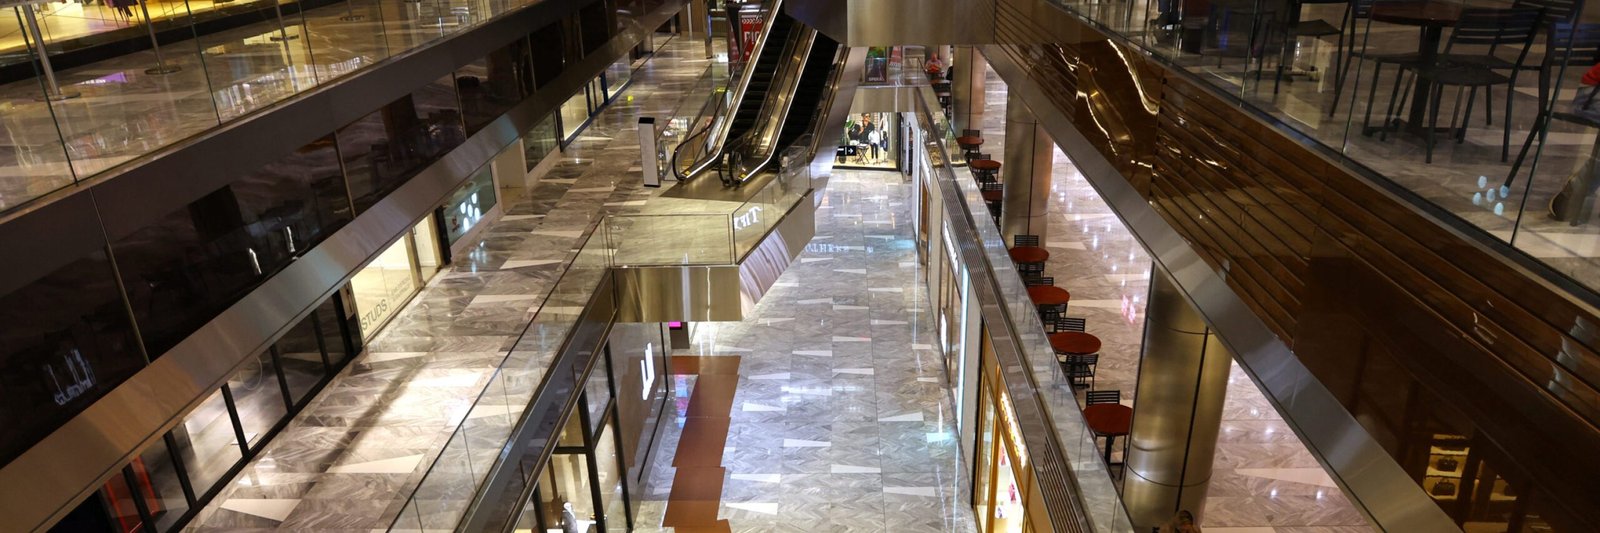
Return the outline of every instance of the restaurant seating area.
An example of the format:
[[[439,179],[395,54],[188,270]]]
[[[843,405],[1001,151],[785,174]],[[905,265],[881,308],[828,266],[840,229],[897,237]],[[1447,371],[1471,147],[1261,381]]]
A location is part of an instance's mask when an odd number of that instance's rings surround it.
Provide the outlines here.
[[[1121,465],[1113,459],[1120,454],[1116,438],[1127,435],[1132,415],[1132,408],[1121,403],[1121,392],[1117,390],[1094,390],[1095,377],[1102,341],[1089,331],[1086,318],[1067,316],[1071,293],[1065,288],[1056,286],[1054,278],[1043,275],[1051,254],[1038,235],[1020,234],[1012,237],[1008,253],[1038,313],[1049,342],[1064,375],[1068,377],[1074,389],[1084,389],[1082,398],[1086,420],[1098,439],[1104,437],[1103,456],[1108,466]],[[964,130],[956,140],[977,183],[985,204],[998,227],[1003,211],[1003,186],[1000,180],[1002,164],[979,152],[984,143],[980,131]]]
[[[1275,128],[1324,149],[1333,161],[1391,185],[1460,228],[1506,244],[1591,289],[1600,287],[1600,223],[1587,205],[1595,200],[1598,122],[1587,117],[1579,98],[1592,92],[1580,80],[1600,59],[1600,7],[1580,0],[1252,0],[1091,2],[1087,0],[1059,0],[1059,5],[1120,35],[1119,45],[1138,49],[1191,75],[1196,84],[1208,85],[1230,104],[1249,109]],[[1146,92],[1146,106],[1161,89],[1129,80],[1111,64],[1093,72],[1094,86],[1107,88],[1112,98]],[[1185,120],[1206,120],[1205,114],[1189,110]]]

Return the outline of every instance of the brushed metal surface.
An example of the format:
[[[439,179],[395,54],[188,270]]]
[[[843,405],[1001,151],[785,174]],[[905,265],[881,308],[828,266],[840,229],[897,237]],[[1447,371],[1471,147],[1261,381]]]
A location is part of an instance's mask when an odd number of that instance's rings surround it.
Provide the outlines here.
[[[977,0],[806,0],[789,2],[783,7],[788,13],[831,38],[847,46],[891,46],[911,43],[978,44],[994,42],[994,3]]]
[[[1007,101],[1003,162],[999,178],[1004,185],[1000,229],[1007,242],[1013,242],[1016,235],[1037,235],[1041,243],[1047,241],[1049,195],[1053,184],[1053,157],[1055,146],[1047,131],[1043,129],[1024,102],[1013,92],[1008,92]]]
[[[1202,316],[1185,297],[1168,274],[1154,268],[1146,311],[1145,333],[1138,376],[1134,416],[1129,439],[1122,499],[1136,528],[1158,527],[1180,510],[1189,510],[1202,520],[1207,489],[1210,482],[1228,382],[1231,356],[1206,325]]]
[[[726,265],[664,266],[618,266],[611,268],[616,280],[617,320],[621,322],[726,321],[742,321],[795,259],[815,234],[815,200],[802,198],[763,239],[735,264]]]
[[[855,91],[851,112],[860,113],[915,112],[917,108],[916,102],[918,98],[919,87],[902,86],[864,86]]]
[[[1155,260],[1170,273],[1238,361],[1336,481],[1375,525],[1389,531],[1453,531],[1454,523],[1322,385],[1267,326],[1177,232],[1153,208],[1059,108],[1055,108],[1042,90],[1000,46],[988,45],[981,48],[991,65],[1012,88],[1020,93],[1061,148]]]
[[[244,361],[258,353],[328,296],[394,239],[435,208],[451,191],[513,140],[562,103],[564,99],[628,51],[646,28],[655,28],[681,5],[670,1],[599,50],[568,68],[551,86],[500,117],[277,274],[146,367],[0,470],[0,513],[5,513],[7,529],[44,529],[97,489],[137,452],[152,443],[222,383]],[[78,215],[99,190],[87,187],[92,194],[73,194],[48,205],[70,206]],[[0,230],[20,223],[15,217],[0,225]],[[572,87],[572,91],[558,92],[557,87]]]

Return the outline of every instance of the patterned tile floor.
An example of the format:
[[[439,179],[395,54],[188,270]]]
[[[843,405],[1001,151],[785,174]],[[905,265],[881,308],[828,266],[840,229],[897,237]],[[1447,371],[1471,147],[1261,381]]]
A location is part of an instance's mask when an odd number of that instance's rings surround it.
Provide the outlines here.
[[[1371,531],[1363,518],[1248,377],[1236,364],[1231,373],[1214,472],[1201,522],[1207,532],[1289,533]],[[1067,315],[1087,318],[1088,330],[1104,342],[1094,388],[1122,390],[1125,404],[1136,405],[1135,393],[1152,259],[1059,148],[1055,151],[1048,226],[1043,242],[1052,254],[1045,273],[1074,295]],[[989,69],[982,122],[985,151],[999,158],[1004,153],[1006,84]]]
[[[638,185],[637,119],[640,115],[669,116],[682,98],[704,98],[688,92],[708,65],[699,42],[673,39],[638,70],[627,94],[601,113],[528,193],[480,234],[481,241],[438,275],[372,340],[364,353],[329,384],[190,524],[191,531],[270,529],[305,531],[387,528],[501,359],[540,306],[593,221],[608,212],[627,210],[656,192]]]
[[[914,250],[910,185],[896,172],[839,170],[832,175],[818,213],[817,236],[744,322],[698,324],[686,355],[738,356],[741,360],[722,464],[727,471],[716,513],[735,531],[969,531],[974,529],[967,495],[970,489],[951,424],[951,407],[934,347],[933,318]],[[679,423],[666,433],[652,470],[653,489],[643,500],[638,531],[661,531],[674,478],[673,457],[686,413],[676,413]],[[692,381],[680,378],[678,395],[687,398]]]

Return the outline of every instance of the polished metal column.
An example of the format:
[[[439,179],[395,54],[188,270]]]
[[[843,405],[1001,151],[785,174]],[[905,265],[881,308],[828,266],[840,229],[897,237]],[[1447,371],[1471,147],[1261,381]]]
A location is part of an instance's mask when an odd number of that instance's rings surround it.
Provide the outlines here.
[[[1146,317],[1145,333],[1123,482],[1123,498],[1136,530],[1147,530],[1171,519],[1179,510],[1188,510],[1200,518],[1212,470],[1232,357],[1167,272],[1157,266],[1153,272]]]
[[[987,67],[986,61],[975,46],[955,46],[953,52],[953,58],[949,58],[954,77],[951,81],[951,92],[954,117],[952,117],[957,130],[970,129],[981,129],[982,117],[986,103],[985,96],[985,74]]]
[[[1053,155],[1055,150],[1054,141],[1015,92],[1007,92],[1004,150],[1000,179],[1004,186],[1000,228],[1008,246],[1014,241],[1014,236],[1023,234],[1039,236],[1042,244],[1046,235],[1048,200],[1052,182]]]

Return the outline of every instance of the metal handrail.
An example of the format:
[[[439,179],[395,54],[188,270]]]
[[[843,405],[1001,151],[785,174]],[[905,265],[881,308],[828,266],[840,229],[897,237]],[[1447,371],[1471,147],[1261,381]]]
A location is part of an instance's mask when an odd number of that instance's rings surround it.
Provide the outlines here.
[[[678,176],[680,180],[692,179],[720,161],[723,150],[732,123],[731,116],[729,120],[712,121],[713,128],[708,128],[715,136],[707,138],[707,146],[716,147],[715,151],[697,161],[688,171]],[[773,22],[782,9],[782,0],[772,0],[763,22],[763,38],[758,39],[749,56],[753,62],[759,58],[769,40]],[[727,109],[730,114],[738,107],[732,103],[742,102],[755,70],[752,64],[748,63],[741,70],[738,83],[733,85],[733,94]],[[675,151],[674,160],[678,157]]]

